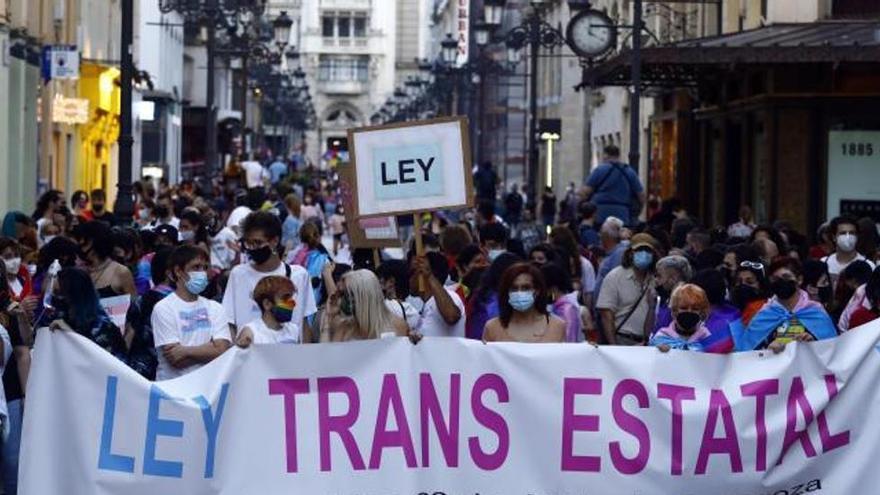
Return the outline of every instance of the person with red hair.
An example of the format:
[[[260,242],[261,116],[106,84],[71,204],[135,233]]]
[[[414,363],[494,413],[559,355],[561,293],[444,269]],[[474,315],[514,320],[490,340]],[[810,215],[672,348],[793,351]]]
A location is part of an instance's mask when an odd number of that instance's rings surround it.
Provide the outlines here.
[[[562,343],[566,337],[566,323],[561,319],[548,313],[547,307],[550,302],[549,295],[541,271],[529,263],[517,263],[506,270],[502,277],[499,290],[499,316],[487,322],[483,334],[483,342],[503,341],[529,343]]]
[[[710,305],[705,291],[697,285],[691,284],[684,284],[674,290],[670,298],[670,304],[673,320],[669,325],[657,331],[649,341],[649,345],[657,347],[661,352],[667,352],[671,349],[688,350],[699,352],[708,352],[705,342],[712,336],[705,323],[709,313]]]

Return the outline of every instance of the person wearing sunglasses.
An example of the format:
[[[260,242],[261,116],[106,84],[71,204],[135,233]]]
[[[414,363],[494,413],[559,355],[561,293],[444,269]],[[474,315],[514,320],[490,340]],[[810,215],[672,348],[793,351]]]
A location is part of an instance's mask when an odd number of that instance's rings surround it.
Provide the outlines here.
[[[763,263],[751,260],[745,260],[738,265],[734,274],[734,284],[730,291],[730,302],[742,312],[741,318],[743,326],[748,326],[754,316],[762,309],[769,299],[769,289]]]
[[[809,294],[799,287],[803,280],[801,266],[796,259],[785,257],[777,260],[769,267],[769,286],[773,296],[770,300],[754,317],[744,331],[733,333],[737,351],[745,351],[761,349],[769,349],[776,353],[782,352],[787,344],[794,342],[807,342],[837,337],[836,327],[830,317],[821,304],[811,300]]]

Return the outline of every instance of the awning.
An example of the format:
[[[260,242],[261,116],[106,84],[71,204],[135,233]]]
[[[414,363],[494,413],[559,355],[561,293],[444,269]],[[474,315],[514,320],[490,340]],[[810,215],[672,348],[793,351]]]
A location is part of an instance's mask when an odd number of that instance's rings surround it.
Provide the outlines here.
[[[732,70],[743,66],[818,63],[880,63],[880,21],[856,21],[849,20],[808,23],[778,24],[741,32],[712,37],[693,39],[666,45],[642,48],[642,81],[644,86],[675,87],[695,86],[710,73],[716,73],[720,67]],[[631,86],[631,50],[626,50],[599,64],[584,71],[584,79],[579,87],[602,86]]]

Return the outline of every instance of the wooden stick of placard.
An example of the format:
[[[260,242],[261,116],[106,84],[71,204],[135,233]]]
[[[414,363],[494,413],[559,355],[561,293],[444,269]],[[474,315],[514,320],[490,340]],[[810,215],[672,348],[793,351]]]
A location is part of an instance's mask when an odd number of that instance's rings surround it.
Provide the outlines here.
[[[413,213],[414,230],[416,253],[417,257],[422,257],[425,253],[422,235],[421,220],[421,212]],[[427,281],[424,276],[419,276],[419,289],[420,293],[426,292]]]
[[[374,269],[378,269],[381,264],[381,260],[380,251],[378,248],[373,248],[372,251],[373,251],[373,255]]]

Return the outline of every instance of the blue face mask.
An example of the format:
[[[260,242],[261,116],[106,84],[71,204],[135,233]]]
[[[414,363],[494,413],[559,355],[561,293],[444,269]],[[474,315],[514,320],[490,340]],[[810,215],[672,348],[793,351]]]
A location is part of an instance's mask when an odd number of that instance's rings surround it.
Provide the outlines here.
[[[490,262],[494,261],[501,255],[506,251],[504,250],[500,249],[497,249],[493,250],[489,250],[488,254],[488,258]]]
[[[640,270],[646,270],[650,267],[653,262],[653,254],[647,251],[636,251],[633,255],[633,262],[634,266]]]
[[[531,309],[535,303],[535,295],[534,291],[515,291],[509,293],[509,302],[512,308],[519,312],[525,312]]]
[[[188,273],[189,278],[185,285],[187,290],[194,295],[199,295],[206,289],[209,283],[207,272],[203,271],[193,271]]]

